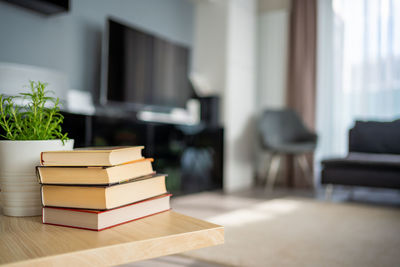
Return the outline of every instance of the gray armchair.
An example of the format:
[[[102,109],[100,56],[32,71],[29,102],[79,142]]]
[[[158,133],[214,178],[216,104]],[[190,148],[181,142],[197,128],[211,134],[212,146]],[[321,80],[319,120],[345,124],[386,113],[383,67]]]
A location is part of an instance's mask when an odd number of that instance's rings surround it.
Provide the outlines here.
[[[272,190],[277,176],[282,156],[289,155],[294,156],[295,162],[298,162],[306,180],[310,184],[312,184],[312,175],[310,166],[304,153],[312,152],[315,150],[317,141],[317,135],[306,128],[306,127],[298,115],[292,109],[284,109],[280,110],[265,110],[261,116],[259,123],[259,129],[261,140],[261,146],[273,155],[269,163],[266,178],[266,188]]]

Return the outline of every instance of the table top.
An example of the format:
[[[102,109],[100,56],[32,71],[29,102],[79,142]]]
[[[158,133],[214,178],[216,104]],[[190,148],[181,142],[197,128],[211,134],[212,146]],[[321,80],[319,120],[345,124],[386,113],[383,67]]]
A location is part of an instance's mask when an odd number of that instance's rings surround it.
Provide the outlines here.
[[[9,264],[17,266],[35,266],[39,265],[70,266],[116,265],[126,263],[178,253],[194,249],[221,244],[224,242],[224,227],[170,211],[165,212],[99,232],[41,224],[41,217],[11,217],[0,215],[0,264]]]

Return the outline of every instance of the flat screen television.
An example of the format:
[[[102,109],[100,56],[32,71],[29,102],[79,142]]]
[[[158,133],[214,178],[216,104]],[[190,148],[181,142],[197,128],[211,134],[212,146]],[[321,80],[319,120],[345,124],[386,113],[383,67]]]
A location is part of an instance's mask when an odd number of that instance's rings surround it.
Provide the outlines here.
[[[113,19],[108,19],[107,26],[106,47],[103,74],[105,76],[101,98],[103,104],[118,104],[126,108],[137,110],[145,108],[163,110],[175,107],[185,107],[187,101],[192,95],[192,89],[188,78],[190,49],[184,46],[148,33],[130,26],[125,25]]]

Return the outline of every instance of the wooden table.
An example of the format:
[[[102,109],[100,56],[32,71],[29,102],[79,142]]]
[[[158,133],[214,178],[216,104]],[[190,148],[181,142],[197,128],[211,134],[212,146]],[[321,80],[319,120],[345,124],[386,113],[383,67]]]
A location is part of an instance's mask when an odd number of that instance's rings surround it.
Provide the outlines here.
[[[220,244],[224,243],[224,228],[220,226],[177,213],[172,211],[168,211],[163,213],[99,232],[47,225],[41,224],[41,217],[9,217],[0,215],[0,264],[9,264],[13,266],[109,266],[142,260]]]

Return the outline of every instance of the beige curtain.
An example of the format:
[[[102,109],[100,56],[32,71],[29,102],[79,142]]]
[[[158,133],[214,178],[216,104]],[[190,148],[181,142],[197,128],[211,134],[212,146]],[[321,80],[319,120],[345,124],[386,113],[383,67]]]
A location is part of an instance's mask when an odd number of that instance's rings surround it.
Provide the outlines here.
[[[317,0],[292,0],[289,45],[288,77],[287,100],[288,106],[298,112],[310,129],[315,129],[316,89],[315,83],[316,71],[316,37],[317,7]]]
[[[309,128],[315,130],[316,90],[316,34],[317,12],[317,0],[292,0],[290,23],[288,70],[287,105],[298,113]],[[303,187],[306,186],[305,180],[301,177],[301,173],[298,169],[298,167],[294,168],[294,158],[290,154],[287,158],[287,182],[289,186]],[[308,155],[309,166],[312,170],[313,155]]]

